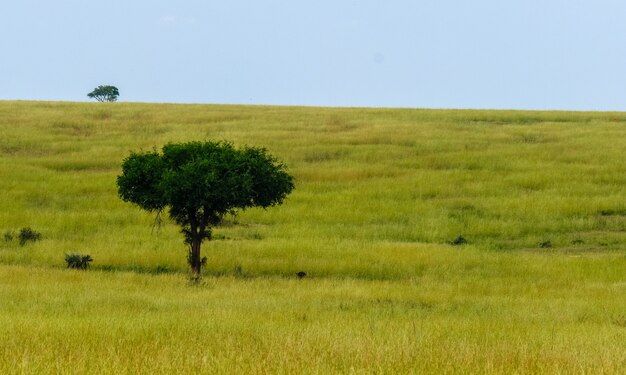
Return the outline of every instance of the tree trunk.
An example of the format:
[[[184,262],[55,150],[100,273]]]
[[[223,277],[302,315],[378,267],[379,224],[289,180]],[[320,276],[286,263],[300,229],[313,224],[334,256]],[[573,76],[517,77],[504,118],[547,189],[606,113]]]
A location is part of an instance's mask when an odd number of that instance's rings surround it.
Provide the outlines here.
[[[195,281],[199,281],[201,277],[201,268],[202,264],[200,255],[200,251],[204,230],[196,222],[192,221],[190,227],[191,240],[190,247],[190,262],[192,274],[191,278]]]
[[[200,255],[200,251],[202,239],[197,233],[194,233],[191,244],[190,243],[191,249],[191,257],[192,279],[199,280],[201,277],[201,268],[202,264]]]

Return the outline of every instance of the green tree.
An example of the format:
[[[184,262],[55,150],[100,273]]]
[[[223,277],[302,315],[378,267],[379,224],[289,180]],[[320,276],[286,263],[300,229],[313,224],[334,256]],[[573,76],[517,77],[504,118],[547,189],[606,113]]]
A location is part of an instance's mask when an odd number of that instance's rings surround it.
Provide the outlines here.
[[[118,194],[122,200],[133,203],[150,212],[160,212],[168,207],[170,217],[180,226],[185,237],[185,242],[189,247],[188,257],[193,279],[199,280],[202,266],[207,258],[201,258],[200,248],[203,241],[211,239],[212,228],[221,222],[224,216],[251,207],[268,207],[280,204],[294,188],[293,179],[286,171],[286,167],[269,154],[264,148],[248,147],[237,149],[227,142],[191,142],[180,144],[168,144],[162,148],[162,154],[156,151],[137,153],[133,153],[124,160],[122,166],[122,174],[117,178]]]
[[[119,90],[115,86],[105,85],[100,85],[87,95],[90,98],[95,99],[100,102],[115,102],[119,96]]]

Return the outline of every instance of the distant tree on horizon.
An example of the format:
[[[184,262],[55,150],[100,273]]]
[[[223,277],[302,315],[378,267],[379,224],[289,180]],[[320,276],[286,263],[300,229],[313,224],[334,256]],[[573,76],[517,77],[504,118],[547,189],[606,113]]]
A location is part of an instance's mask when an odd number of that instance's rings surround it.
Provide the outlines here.
[[[119,96],[119,90],[115,86],[107,85],[100,85],[87,95],[90,98],[95,99],[100,102],[115,102]]]

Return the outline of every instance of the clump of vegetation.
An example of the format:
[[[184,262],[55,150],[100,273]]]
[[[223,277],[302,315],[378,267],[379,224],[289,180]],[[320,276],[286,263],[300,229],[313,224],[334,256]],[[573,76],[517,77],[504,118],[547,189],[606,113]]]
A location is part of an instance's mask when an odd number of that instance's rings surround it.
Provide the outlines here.
[[[546,240],[548,241],[541,242],[539,245],[540,248],[552,248],[553,245],[552,244],[550,240]]]
[[[242,266],[238,264],[234,267],[234,273],[235,277],[240,278],[246,277]]]
[[[89,255],[84,255],[77,253],[72,253],[68,254],[65,254],[65,260],[67,264],[67,268],[84,270],[88,268],[90,263],[94,259]]]
[[[27,244],[25,243],[32,242],[36,242],[42,239],[42,237],[41,233],[36,231],[29,227],[27,227],[20,229],[18,236],[18,238],[20,246],[23,246]]]
[[[626,216],[626,209],[608,209],[604,210],[602,210],[598,213],[602,216]]]
[[[460,235],[452,241],[450,243],[451,245],[456,246],[467,244],[469,242],[461,235]]]
[[[4,232],[3,237],[4,241],[10,242],[16,239],[19,241],[20,246],[25,246],[29,242],[34,242],[38,241],[42,239],[42,234],[39,232],[29,227],[25,227],[20,229],[18,233],[12,230],[8,230]]]
[[[3,235],[4,241],[8,242],[12,241],[15,237],[16,236],[14,231],[8,230],[6,231],[5,231]]]

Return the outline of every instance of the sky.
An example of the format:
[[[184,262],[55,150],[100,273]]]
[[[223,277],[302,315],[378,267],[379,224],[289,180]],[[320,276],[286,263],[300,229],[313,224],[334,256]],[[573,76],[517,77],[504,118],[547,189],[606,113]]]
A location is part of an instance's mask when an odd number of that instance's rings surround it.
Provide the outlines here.
[[[595,110],[626,111],[626,0],[318,0],[314,1],[294,0],[118,0],[96,1],[74,0],[2,0],[0,4],[0,100],[37,100],[90,101],[86,94],[102,83],[119,87],[120,101],[370,107]]]

